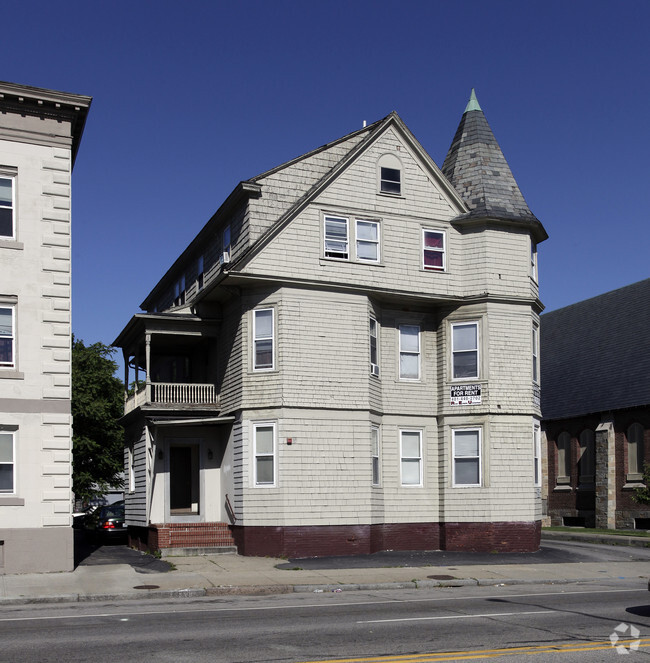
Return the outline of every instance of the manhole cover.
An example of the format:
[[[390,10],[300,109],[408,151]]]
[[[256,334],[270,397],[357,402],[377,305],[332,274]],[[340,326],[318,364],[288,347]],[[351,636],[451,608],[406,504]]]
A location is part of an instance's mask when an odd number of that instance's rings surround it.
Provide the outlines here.
[[[451,575],[431,575],[427,576],[429,579],[440,580],[449,580],[456,579],[456,577]]]
[[[157,585],[141,585],[137,586],[134,586],[134,589],[143,590],[148,590],[157,589],[160,587]]]

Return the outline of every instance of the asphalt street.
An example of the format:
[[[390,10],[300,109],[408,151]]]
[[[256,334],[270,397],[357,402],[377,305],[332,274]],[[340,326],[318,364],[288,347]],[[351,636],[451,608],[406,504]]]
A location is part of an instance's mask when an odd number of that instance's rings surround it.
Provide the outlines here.
[[[301,663],[319,661],[358,661],[378,663],[507,659],[516,663],[536,661],[592,662],[619,660],[616,645],[637,656],[650,656],[650,600],[644,584],[633,581],[564,587],[471,587],[379,592],[358,592],[262,597],[245,597],[90,604],[31,605],[0,608],[0,662],[41,663],[67,661],[101,663],[139,660],[181,663],[260,663]]]

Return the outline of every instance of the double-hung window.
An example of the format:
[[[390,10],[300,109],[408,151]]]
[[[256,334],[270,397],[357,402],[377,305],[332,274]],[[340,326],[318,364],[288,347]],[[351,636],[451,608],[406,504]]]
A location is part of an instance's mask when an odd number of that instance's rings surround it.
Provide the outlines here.
[[[444,271],[446,268],[445,231],[423,229],[423,269],[430,271]]]
[[[453,431],[453,486],[481,486],[481,430],[477,428],[467,429],[457,429]]]
[[[371,445],[372,467],[372,485],[376,486],[380,485],[380,454],[379,447],[380,443],[379,438],[379,428],[376,426],[371,426]]]
[[[185,277],[183,274],[175,284],[174,289],[174,306],[181,306],[185,304],[186,287],[185,284]]]
[[[530,257],[530,275],[533,280],[537,282],[537,272],[538,274],[537,265],[537,246],[535,242],[531,238],[530,243],[531,256]]]
[[[14,432],[0,431],[0,494],[15,493],[15,480],[14,439],[15,435]]]
[[[370,358],[370,370],[372,375],[379,376],[378,351],[378,322],[373,318],[369,318],[369,336]]]
[[[409,380],[420,380],[420,327],[417,325],[405,325],[399,325],[399,375],[400,379]]]
[[[272,370],[274,367],[274,310],[270,308],[253,310],[253,366],[254,370]]]
[[[324,249],[324,256],[332,258],[349,259],[349,220],[344,217],[328,216],[324,217],[324,236],[325,240]]]
[[[375,221],[361,220],[357,219],[355,224],[356,240],[356,250],[357,260],[371,262],[379,262],[380,258],[379,241],[379,223]]]
[[[0,238],[15,238],[15,233],[14,212],[15,208],[14,191],[14,177],[0,176]]]
[[[380,167],[380,192],[398,195],[401,195],[401,170],[397,168],[384,167]]]
[[[230,262],[231,256],[231,229],[229,224],[224,229],[222,235],[222,249],[223,251],[220,260],[221,264]]]
[[[204,286],[204,256],[199,256],[197,260],[197,277],[196,281],[197,285],[197,291],[200,291]]]
[[[536,423],[533,428],[533,441],[534,463],[534,486],[541,486],[541,445],[540,426]]]
[[[422,486],[422,435],[421,431],[413,431],[401,430],[400,435],[401,481],[401,486]]]
[[[532,330],[532,366],[533,382],[538,385],[539,382],[539,330],[538,326],[534,323]]]
[[[470,379],[479,377],[478,322],[470,322],[468,323],[456,323],[451,325],[452,335],[452,379]]]
[[[15,331],[14,310],[14,306],[4,306],[0,305],[0,368],[15,368]]]
[[[253,425],[254,449],[254,477],[255,485],[260,486],[274,486],[276,482],[276,464],[275,423],[257,423]]]

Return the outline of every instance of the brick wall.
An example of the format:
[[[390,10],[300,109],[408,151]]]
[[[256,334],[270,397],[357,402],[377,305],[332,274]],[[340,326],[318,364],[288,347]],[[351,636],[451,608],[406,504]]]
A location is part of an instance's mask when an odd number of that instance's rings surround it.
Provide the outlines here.
[[[233,527],[233,534],[240,554],[251,556],[315,557],[319,556],[367,554],[384,550],[448,550],[478,552],[531,552],[539,549],[541,521],[533,522],[465,523],[411,523],[376,525],[340,526],[270,527]]]
[[[153,525],[146,528],[129,527],[129,545],[140,550],[155,550],[173,548],[203,548],[230,547],[235,545],[228,523],[210,522],[208,523],[169,523]]]

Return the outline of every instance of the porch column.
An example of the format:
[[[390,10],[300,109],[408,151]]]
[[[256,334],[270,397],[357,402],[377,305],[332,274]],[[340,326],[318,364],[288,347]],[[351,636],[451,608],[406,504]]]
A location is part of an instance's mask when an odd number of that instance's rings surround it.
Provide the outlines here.
[[[616,529],[616,477],[615,454],[615,434],[613,417],[603,417],[595,432],[595,455],[596,459],[595,480],[595,528]]]
[[[129,386],[128,381],[129,373],[128,358],[128,354],[127,350],[123,348],[122,351],[124,366],[124,403],[126,404],[128,397],[128,390]]]
[[[148,331],[145,335],[145,357],[146,379],[146,389],[145,387],[146,400],[147,404],[152,402],[151,395],[151,374],[150,365],[151,343],[151,335]]]

